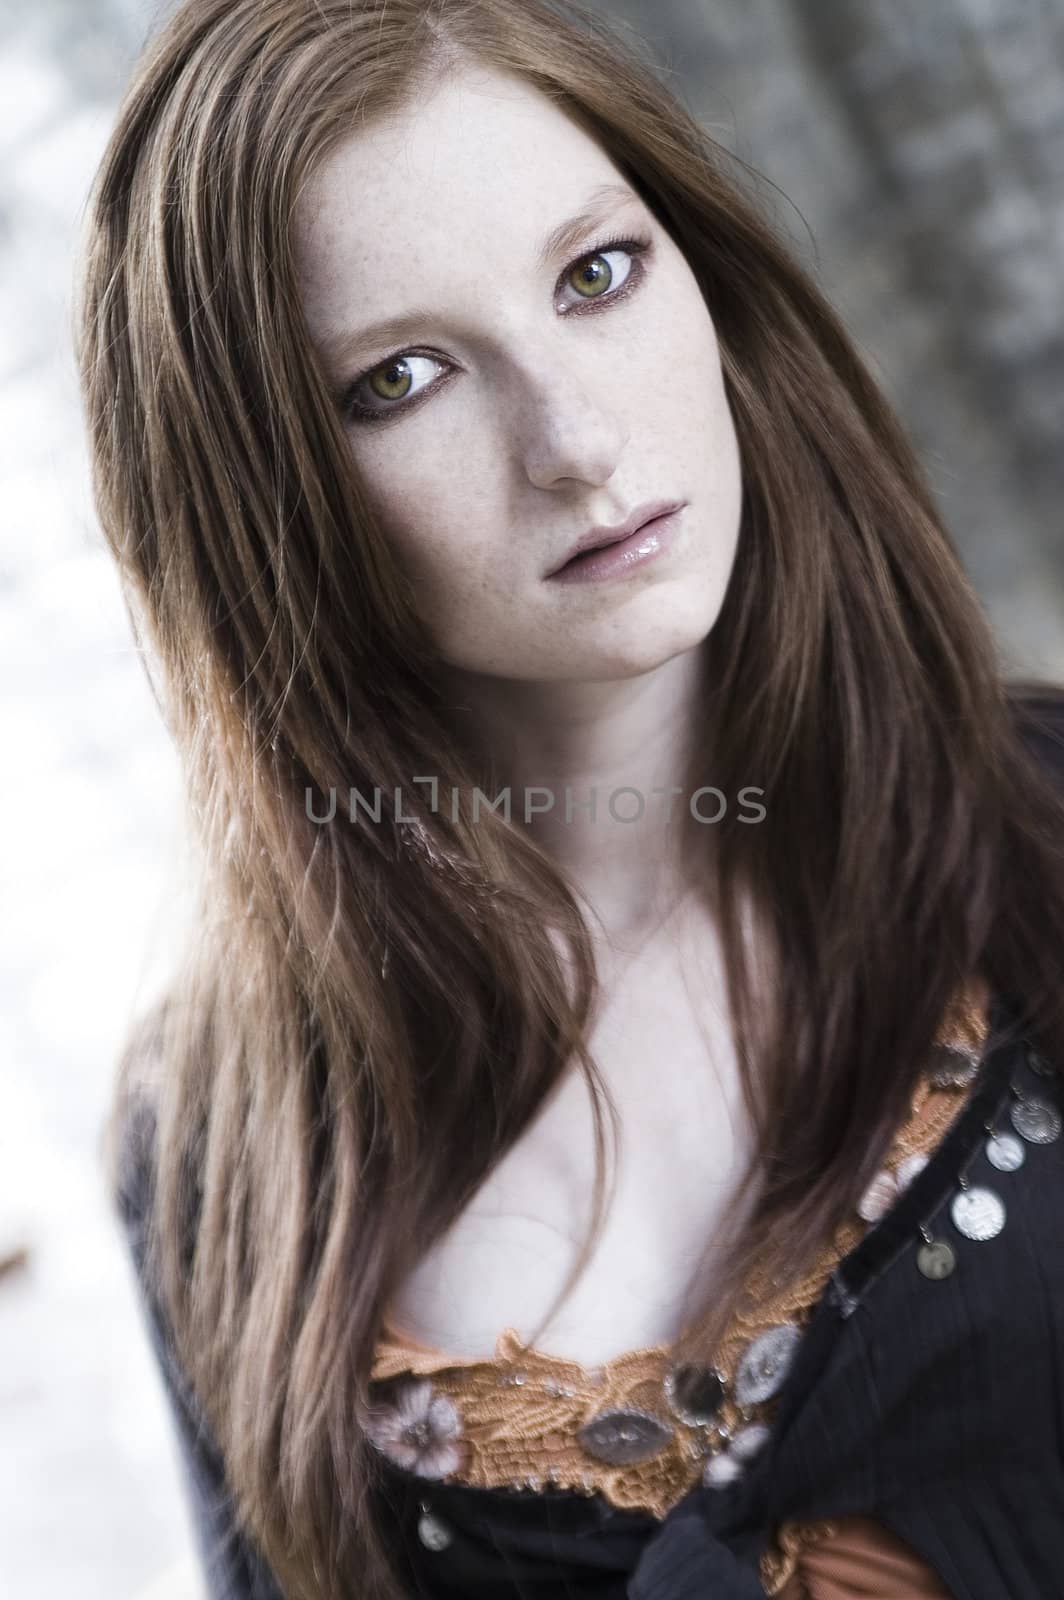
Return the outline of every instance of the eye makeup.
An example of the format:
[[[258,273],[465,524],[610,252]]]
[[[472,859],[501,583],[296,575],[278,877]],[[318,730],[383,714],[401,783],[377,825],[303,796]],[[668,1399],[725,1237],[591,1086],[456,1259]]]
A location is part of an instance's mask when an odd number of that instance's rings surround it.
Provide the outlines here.
[[[378,395],[376,405],[367,405],[358,398],[359,392],[370,377],[412,357],[427,360],[442,366],[448,365],[443,358],[430,351],[412,348],[395,352],[357,375],[337,393],[337,403],[345,421],[375,425],[406,415],[445,385],[456,369],[452,368],[416,392],[412,398],[401,397],[392,404]],[[554,296],[563,292],[570,277],[580,267],[612,252],[621,251],[632,257],[630,269],[618,288],[609,288],[600,295],[581,297],[563,312],[564,316],[593,314],[627,299],[641,287],[648,274],[653,251],[653,240],[647,235],[605,238],[561,269]]]

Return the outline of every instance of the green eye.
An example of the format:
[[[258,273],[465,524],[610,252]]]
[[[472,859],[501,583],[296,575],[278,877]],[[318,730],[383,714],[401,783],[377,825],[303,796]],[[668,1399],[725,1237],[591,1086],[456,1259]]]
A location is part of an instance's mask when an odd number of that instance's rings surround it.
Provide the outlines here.
[[[586,258],[570,277],[570,281],[580,294],[586,298],[597,298],[604,290],[608,290],[612,285],[614,275],[613,271],[606,262],[606,254],[615,253],[611,251]]]
[[[402,400],[409,391],[412,379],[408,361],[403,356],[391,360],[385,365],[375,370],[368,379],[369,384],[375,395],[382,400]]]
[[[434,384],[432,378],[448,365],[443,359],[421,351],[399,352],[353,380],[336,395],[342,414],[352,422],[375,423],[408,411],[448,380],[446,374]],[[653,242],[647,237],[608,239],[570,265],[556,284],[558,288],[570,287],[585,303],[600,299],[609,304],[621,302],[639,287],[648,269],[638,258],[651,252]],[[417,386],[418,364],[423,362],[425,382]],[[358,398],[361,390],[375,404],[366,404]],[[559,306],[559,310],[571,312],[576,308],[572,304]]]

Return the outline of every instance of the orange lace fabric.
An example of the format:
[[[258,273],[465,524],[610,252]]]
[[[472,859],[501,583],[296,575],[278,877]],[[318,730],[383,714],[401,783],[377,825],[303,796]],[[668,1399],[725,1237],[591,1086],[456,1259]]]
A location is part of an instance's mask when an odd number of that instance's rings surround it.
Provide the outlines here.
[[[780,1552],[762,1563],[762,1580],[767,1594],[782,1600],[854,1600],[858,1595],[874,1600],[953,1600],[936,1573],[898,1537],[873,1518],[853,1515],[820,1522],[786,1524],[780,1534]]]
[[[635,1348],[593,1369],[524,1344],[512,1326],[500,1331],[492,1359],[474,1359],[431,1348],[387,1322],[379,1343],[370,1379],[387,1387],[369,1436],[395,1460],[427,1477],[487,1488],[556,1486],[602,1496],[618,1508],[645,1510],[660,1518],[698,1482],[726,1483],[769,1435],[775,1399],[739,1406],[732,1382],[743,1354],[757,1337],[785,1322],[805,1327],[837,1263],[852,1250],[942,1140],[969,1099],[970,1082],[937,1084],[931,1080],[944,1059],[971,1063],[982,1050],[987,1030],[988,993],[981,980],[973,980],[956,994],[935,1037],[936,1052],[916,1086],[908,1114],[860,1205],[860,1214],[844,1220],[801,1280],[780,1288],[753,1269],[747,1282],[750,1303],[735,1314],[712,1360],[726,1383],[725,1399],[709,1422],[688,1422],[666,1402],[670,1346]],[[589,1456],[577,1433],[598,1415],[612,1411],[633,1412],[662,1428],[663,1445],[647,1459],[616,1466]],[[855,1518],[814,1524],[783,1524],[761,1561],[766,1594],[799,1600],[804,1591],[786,1588],[810,1539],[837,1533]]]

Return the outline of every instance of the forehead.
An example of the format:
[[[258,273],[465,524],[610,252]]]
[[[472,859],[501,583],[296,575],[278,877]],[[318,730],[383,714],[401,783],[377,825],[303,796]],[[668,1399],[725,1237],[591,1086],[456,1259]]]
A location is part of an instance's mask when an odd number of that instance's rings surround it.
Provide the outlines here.
[[[480,68],[461,68],[419,92],[403,111],[357,131],[330,154],[302,191],[293,221],[293,240],[304,303],[312,327],[322,329],[355,296],[368,315],[392,309],[396,276],[432,268],[432,282],[442,282],[494,239],[503,264],[510,249],[515,261],[531,262],[543,235],[558,219],[578,210],[591,189],[621,175],[608,156],[547,97],[515,77]]]

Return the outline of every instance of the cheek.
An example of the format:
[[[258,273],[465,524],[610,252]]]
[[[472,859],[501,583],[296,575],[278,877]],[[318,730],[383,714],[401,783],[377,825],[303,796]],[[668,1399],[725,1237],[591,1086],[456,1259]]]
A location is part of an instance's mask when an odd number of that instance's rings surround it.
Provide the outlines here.
[[[504,604],[511,591],[515,593],[516,573],[505,557],[505,540],[499,541],[499,516],[492,508],[502,497],[499,485],[483,466],[467,456],[457,460],[446,433],[440,444],[427,423],[415,449],[402,442],[402,468],[384,460],[389,441],[360,449],[359,468],[373,512],[397,562],[416,586],[419,609],[445,625],[449,612],[459,613],[474,603],[482,609],[492,599]]]
[[[444,483],[422,463],[422,473],[415,477],[405,468],[400,472],[383,460],[387,450],[387,441],[383,449],[378,452],[373,445],[358,450],[356,458],[370,509],[393,555],[410,578],[422,583],[434,580],[441,571],[446,571],[454,558],[454,539],[448,530],[454,525]]]
[[[455,605],[463,593],[476,592],[476,565],[468,550],[464,550],[437,525],[431,530],[423,526],[413,527],[407,525],[399,530],[393,541],[393,548],[403,569],[414,583],[422,611],[437,610]]]
[[[483,610],[485,599],[497,592],[504,569],[477,540],[467,517],[463,519],[455,508],[441,506],[440,494],[426,491],[417,512],[393,508],[383,526],[397,562],[415,586],[418,607],[424,618],[446,626],[449,618],[463,617],[470,606]],[[426,504],[437,508],[431,522],[425,513]]]
[[[694,279],[684,264],[657,299],[658,314],[648,323],[641,351],[639,383],[635,386],[638,415],[644,426],[666,428],[673,443],[700,436],[703,445],[723,421],[730,422],[725,397],[719,347],[715,327]]]

